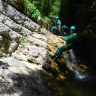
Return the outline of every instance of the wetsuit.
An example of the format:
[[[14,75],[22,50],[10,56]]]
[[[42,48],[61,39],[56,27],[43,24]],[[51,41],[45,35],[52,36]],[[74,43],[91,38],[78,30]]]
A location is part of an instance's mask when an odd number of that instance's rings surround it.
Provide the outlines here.
[[[58,48],[56,52],[53,56],[53,59],[55,57],[59,58],[57,57],[60,57],[63,52],[71,49],[73,44],[73,41],[76,37],[77,36],[76,33],[73,33],[68,36],[63,36],[62,39],[66,41],[66,45],[63,45]]]
[[[55,31],[53,30],[58,30],[59,35],[61,35],[61,21],[59,20],[57,20],[55,24],[56,25],[51,28],[51,32]]]

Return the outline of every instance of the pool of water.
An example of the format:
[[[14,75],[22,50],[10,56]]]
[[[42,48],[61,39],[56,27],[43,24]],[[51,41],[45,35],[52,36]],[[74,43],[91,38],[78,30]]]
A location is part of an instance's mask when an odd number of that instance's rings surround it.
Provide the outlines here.
[[[78,63],[76,60],[76,58],[73,52],[73,50],[70,50],[69,53],[70,55],[68,60],[67,63],[68,64],[73,67],[73,68],[75,72],[75,76],[74,77],[69,79],[68,81],[67,79],[65,86],[62,87],[63,91],[62,89],[63,93],[62,96],[96,96],[96,76],[89,76],[88,74],[84,74],[80,72],[79,71],[77,65],[76,67],[76,63]]]
[[[55,78],[51,79],[50,81],[49,77],[45,82],[47,81],[46,87],[47,87],[50,92],[50,95],[48,96],[96,96],[96,77],[90,77],[92,78],[87,77],[83,79],[80,79],[72,78],[62,81],[55,80],[57,79]]]
[[[84,79],[79,79],[73,78],[75,79],[71,79],[68,81],[66,81],[66,85],[62,87],[63,91],[62,89],[63,93],[62,96],[96,96],[96,77],[92,77],[90,78],[88,77]]]

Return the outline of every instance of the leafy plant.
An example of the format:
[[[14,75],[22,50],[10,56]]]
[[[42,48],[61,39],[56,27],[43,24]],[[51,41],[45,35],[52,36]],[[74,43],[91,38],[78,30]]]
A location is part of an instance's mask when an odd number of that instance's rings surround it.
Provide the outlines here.
[[[25,41],[27,40],[23,37],[19,39],[20,44],[23,46],[24,46],[27,41]]]
[[[34,4],[35,3],[32,3],[28,0],[23,0],[24,4],[25,4],[26,12],[29,17],[33,18],[37,17],[41,15],[39,10],[38,10]]]

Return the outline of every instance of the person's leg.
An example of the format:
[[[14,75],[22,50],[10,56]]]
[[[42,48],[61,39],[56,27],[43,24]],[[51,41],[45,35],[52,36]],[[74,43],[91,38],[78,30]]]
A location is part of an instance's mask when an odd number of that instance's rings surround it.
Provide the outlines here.
[[[52,26],[50,32],[51,30],[52,34],[55,28],[55,26]]]
[[[61,29],[60,27],[57,27],[56,30],[57,35],[62,36]]]
[[[59,30],[59,35],[62,36],[62,32],[60,27]]]
[[[72,45],[70,44],[66,45],[64,45],[60,46],[52,57],[55,61],[56,60],[60,57],[63,52],[71,49],[72,47]]]
[[[62,45],[62,46],[58,48],[54,55],[51,57],[56,60],[60,57],[64,50],[65,52],[66,48],[66,45]]]
[[[59,36],[62,36],[61,30],[59,30]]]
[[[55,61],[61,56],[62,52],[60,48],[58,48],[56,52],[51,58]]]
[[[59,57],[57,56],[61,55],[62,52],[60,48],[59,47],[53,56],[53,58],[55,57]]]

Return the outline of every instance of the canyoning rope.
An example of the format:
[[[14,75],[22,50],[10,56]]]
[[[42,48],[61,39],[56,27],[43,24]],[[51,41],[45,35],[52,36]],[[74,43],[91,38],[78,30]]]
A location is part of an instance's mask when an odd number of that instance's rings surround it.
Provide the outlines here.
[[[39,55],[44,59],[46,59],[40,54],[45,50],[41,50],[40,52],[36,54],[37,58]]]

